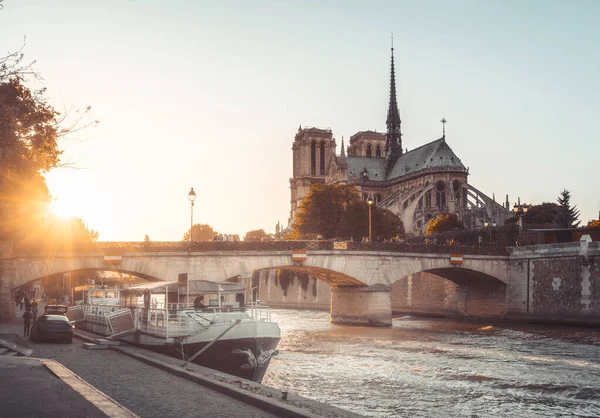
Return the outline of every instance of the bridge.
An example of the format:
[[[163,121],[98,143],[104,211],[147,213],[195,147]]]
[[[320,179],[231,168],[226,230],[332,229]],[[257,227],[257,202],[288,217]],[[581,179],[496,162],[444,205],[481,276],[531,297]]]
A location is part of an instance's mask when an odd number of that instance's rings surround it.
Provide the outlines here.
[[[307,241],[274,241],[257,243],[235,242],[207,242],[190,244],[183,242],[120,243],[110,242],[75,245],[63,248],[5,248],[2,252],[2,301],[9,299],[11,290],[44,277],[84,270],[112,270],[134,275],[150,280],[176,281],[180,273],[188,273],[190,280],[225,281],[239,276],[250,275],[257,270],[278,268],[308,274],[331,285],[331,318],[333,322],[379,325],[391,325],[390,291],[393,283],[421,272],[429,272],[455,283],[462,289],[473,294],[486,294],[503,307],[496,313],[503,314],[512,311],[523,312],[522,300],[525,292],[527,301],[524,312],[531,313],[531,287],[523,286],[523,282],[532,278],[523,277],[522,266],[524,259],[539,259],[539,255],[529,247],[508,251],[502,248],[424,245],[418,246],[396,243],[374,243],[366,245],[353,242]],[[580,257],[580,243],[574,243],[575,247],[561,250],[561,255]],[[591,243],[592,252],[597,250],[597,243]]]

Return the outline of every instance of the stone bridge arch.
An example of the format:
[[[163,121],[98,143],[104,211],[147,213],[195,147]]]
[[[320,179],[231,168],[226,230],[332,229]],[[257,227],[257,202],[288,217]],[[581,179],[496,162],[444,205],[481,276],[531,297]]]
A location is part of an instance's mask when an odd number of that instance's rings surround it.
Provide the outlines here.
[[[398,313],[420,313],[464,316],[495,317],[505,315],[508,309],[508,284],[489,274],[469,269],[458,267],[450,268],[435,268],[412,274],[398,280],[392,285],[391,300],[392,311]]]
[[[461,266],[452,265],[449,254],[337,250],[308,250],[304,262],[293,261],[291,250],[236,251],[153,251],[138,249],[133,251],[122,251],[117,255],[106,256],[103,252],[30,256],[5,260],[10,264],[12,288],[42,277],[50,276],[63,272],[82,270],[115,270],[149,279],[169,281],[177,281],[179,273],[188,273],[190,280],[224,281],[235,276],[252,274],[254,270],[281,268],[307,273],[330,284],[332,290],[331,303],[332,321],[334,317],[334,307],[339,322],[362,322],[366,317],[370,324],[377,323],[391,324],[390,292],[393,283],[404,277],[425,271],[436,271],[451,277],[459,268],[478,272],[470,278],[477,281],[490,276],[503,283],[507,283],[507,271],[508,257],[464,255]],[[116,263],[107,266],[107,262]]]
[[[461,266],[453,266],[450,262],[450,254],[416,254],[372,251],[321,250],[323,251],[307,251],[307,260],[299,264],[292,261],[291,251],[171,252],[124,252],[119,258],[117,264],[107,265],[104,254],[58,254],[51,257],[44,256],[16,258],[11,261],[12,288],[39,278],[65,272],[80,270],[108,270],[113,269],[152,280],[176,281],[179,273],[188,273],[191,280],[223,281],[239,275],[250,274],[255,270],[274,268],[284,268],[301,272],[307,272],[315,277],[327,281],[334,287],[363,287],[378,284],[390,286],[399,279],[424,271],[438,271],[450,276],[453,271],[471,270],[482,274],[476,277],[492,277],[504,283],[508,283],[508,256],[464,256]]]

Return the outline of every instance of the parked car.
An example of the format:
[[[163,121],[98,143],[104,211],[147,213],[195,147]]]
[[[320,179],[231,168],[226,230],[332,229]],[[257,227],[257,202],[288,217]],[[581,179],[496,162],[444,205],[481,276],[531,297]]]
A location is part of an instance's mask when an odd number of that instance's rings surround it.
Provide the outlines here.
[[[37,319],[34,323],[30,332],[30,339],[34,341],[39,342],[46,340],[65,341],[68,343],[72,342],[74,326],[70,323],[67,317],[63,315],[51,315],[45,314]]]
[[[62,315],[66,316],[67,311],[68,309],[66,306],[62,305],[46,305],[45,310],[45,314],[48,315]]]

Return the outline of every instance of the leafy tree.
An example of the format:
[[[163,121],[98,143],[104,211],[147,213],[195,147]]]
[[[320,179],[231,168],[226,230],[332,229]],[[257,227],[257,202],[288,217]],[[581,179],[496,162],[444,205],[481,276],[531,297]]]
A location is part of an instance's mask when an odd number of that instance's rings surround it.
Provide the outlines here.
[[[360,196],[358,190],[355,186],[340,184],[332,185],[316,184],[311,186],[310,190],[301,203],[291,228],[292,228],[292,234],[299,236],[312,233],[321,235],[326,239],[333,238],[336,234],[340,222],[347,207],[357,202],[360,203]]]
[[[210,225],[206,224],[194,224],[192,227],[192,241],[211,241],[217,233]],[[190,238],[190,232],[189,230],[184,233],[183,240],[187,242]]]
[[[150,239],[149,235],[146,234],[144,238],[144,243],[148,244],[151,243],[151,239]],[[189,239],[189,236],[188,237]]]
[[[360,240],[363,237],[368,236],[368,208],[367,203],[360,202],[353,202],[347,206],[339,223],[336,236],[345,239],[351,237],[356,240]],[[371,208],[372,224],[372,235],[374,239],[378,238],[387,239],[397,236],[404,236],[404,227],[400,218],[388,210],[380,209],[373,207]]]
[[[398,236],[402,237],[406,234],[402,220],[392,212],[386,209],[375,209],[372,228],[373,228],[373,236],[389,239],[390,238]]]
[[[42,91],[33,92],[23,85],[21,79],[14,77],[0,84],[0,193],[4,196],[11,196],[13,201],[25,202],[29,200],[49,202],[49,195],[43,174],[59,165],[61,152],[58,147],[57,140],[59,136],[57,117],[58,113],[43,100]]]
[[[271,240],[273,239],[273,235],[265,232],[263,228],[258,230],[253,230],[246,233],[244,237],[244,241],[253,242],[258,242],[267,240]]]
[[[565,188],[561,193],[557,201],[561,209],[559,219],[560,226],[565,228],[569,228],[578,227],[581,221],[578,220],[580,212],[577,208],[577,206],[571,206],[570,201],[570,192]]]
[[[556,203],[548,202],[541,203],[543,204],[529,206],[527,211],[523,216],[523,225],[527,225],[529,227],[539,227],[554,228],[559,226],[559,221],[561,209]],[[512,224],[517,223],[519,217],[513,217],[506,220],[505,224]]]
[[[429,235],[441,233],[448,231],[455,230],[464,228],[456,214],[442,213],[436,218],[429,221],[425,234],[425,235]]]
[[[43,98],[43,90],[33,92],[25,86],[20,78],[14,77],[0,83],[0,197],[0,234],[2,238],[17,241],[59,242],[97,240],[99,232],[88,229],[81,218],[66,219],[50,218],[46,215],[46,208],[51,199],[44,177],[45,173],[59,165],[61,153],[57,141],[61,134],[59,115]]]

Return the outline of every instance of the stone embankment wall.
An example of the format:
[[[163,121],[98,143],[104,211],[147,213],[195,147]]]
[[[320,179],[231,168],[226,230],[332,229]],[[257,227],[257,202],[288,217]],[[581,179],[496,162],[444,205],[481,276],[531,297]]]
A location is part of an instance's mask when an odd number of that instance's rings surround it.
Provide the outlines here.
[[[600,242],[581,242],[575,243],[531,246],[515,249],[511,252],[509,267],[510,287],[508,308],[510,314],[552,320],[580,320],[594,322],[600,321]]]

